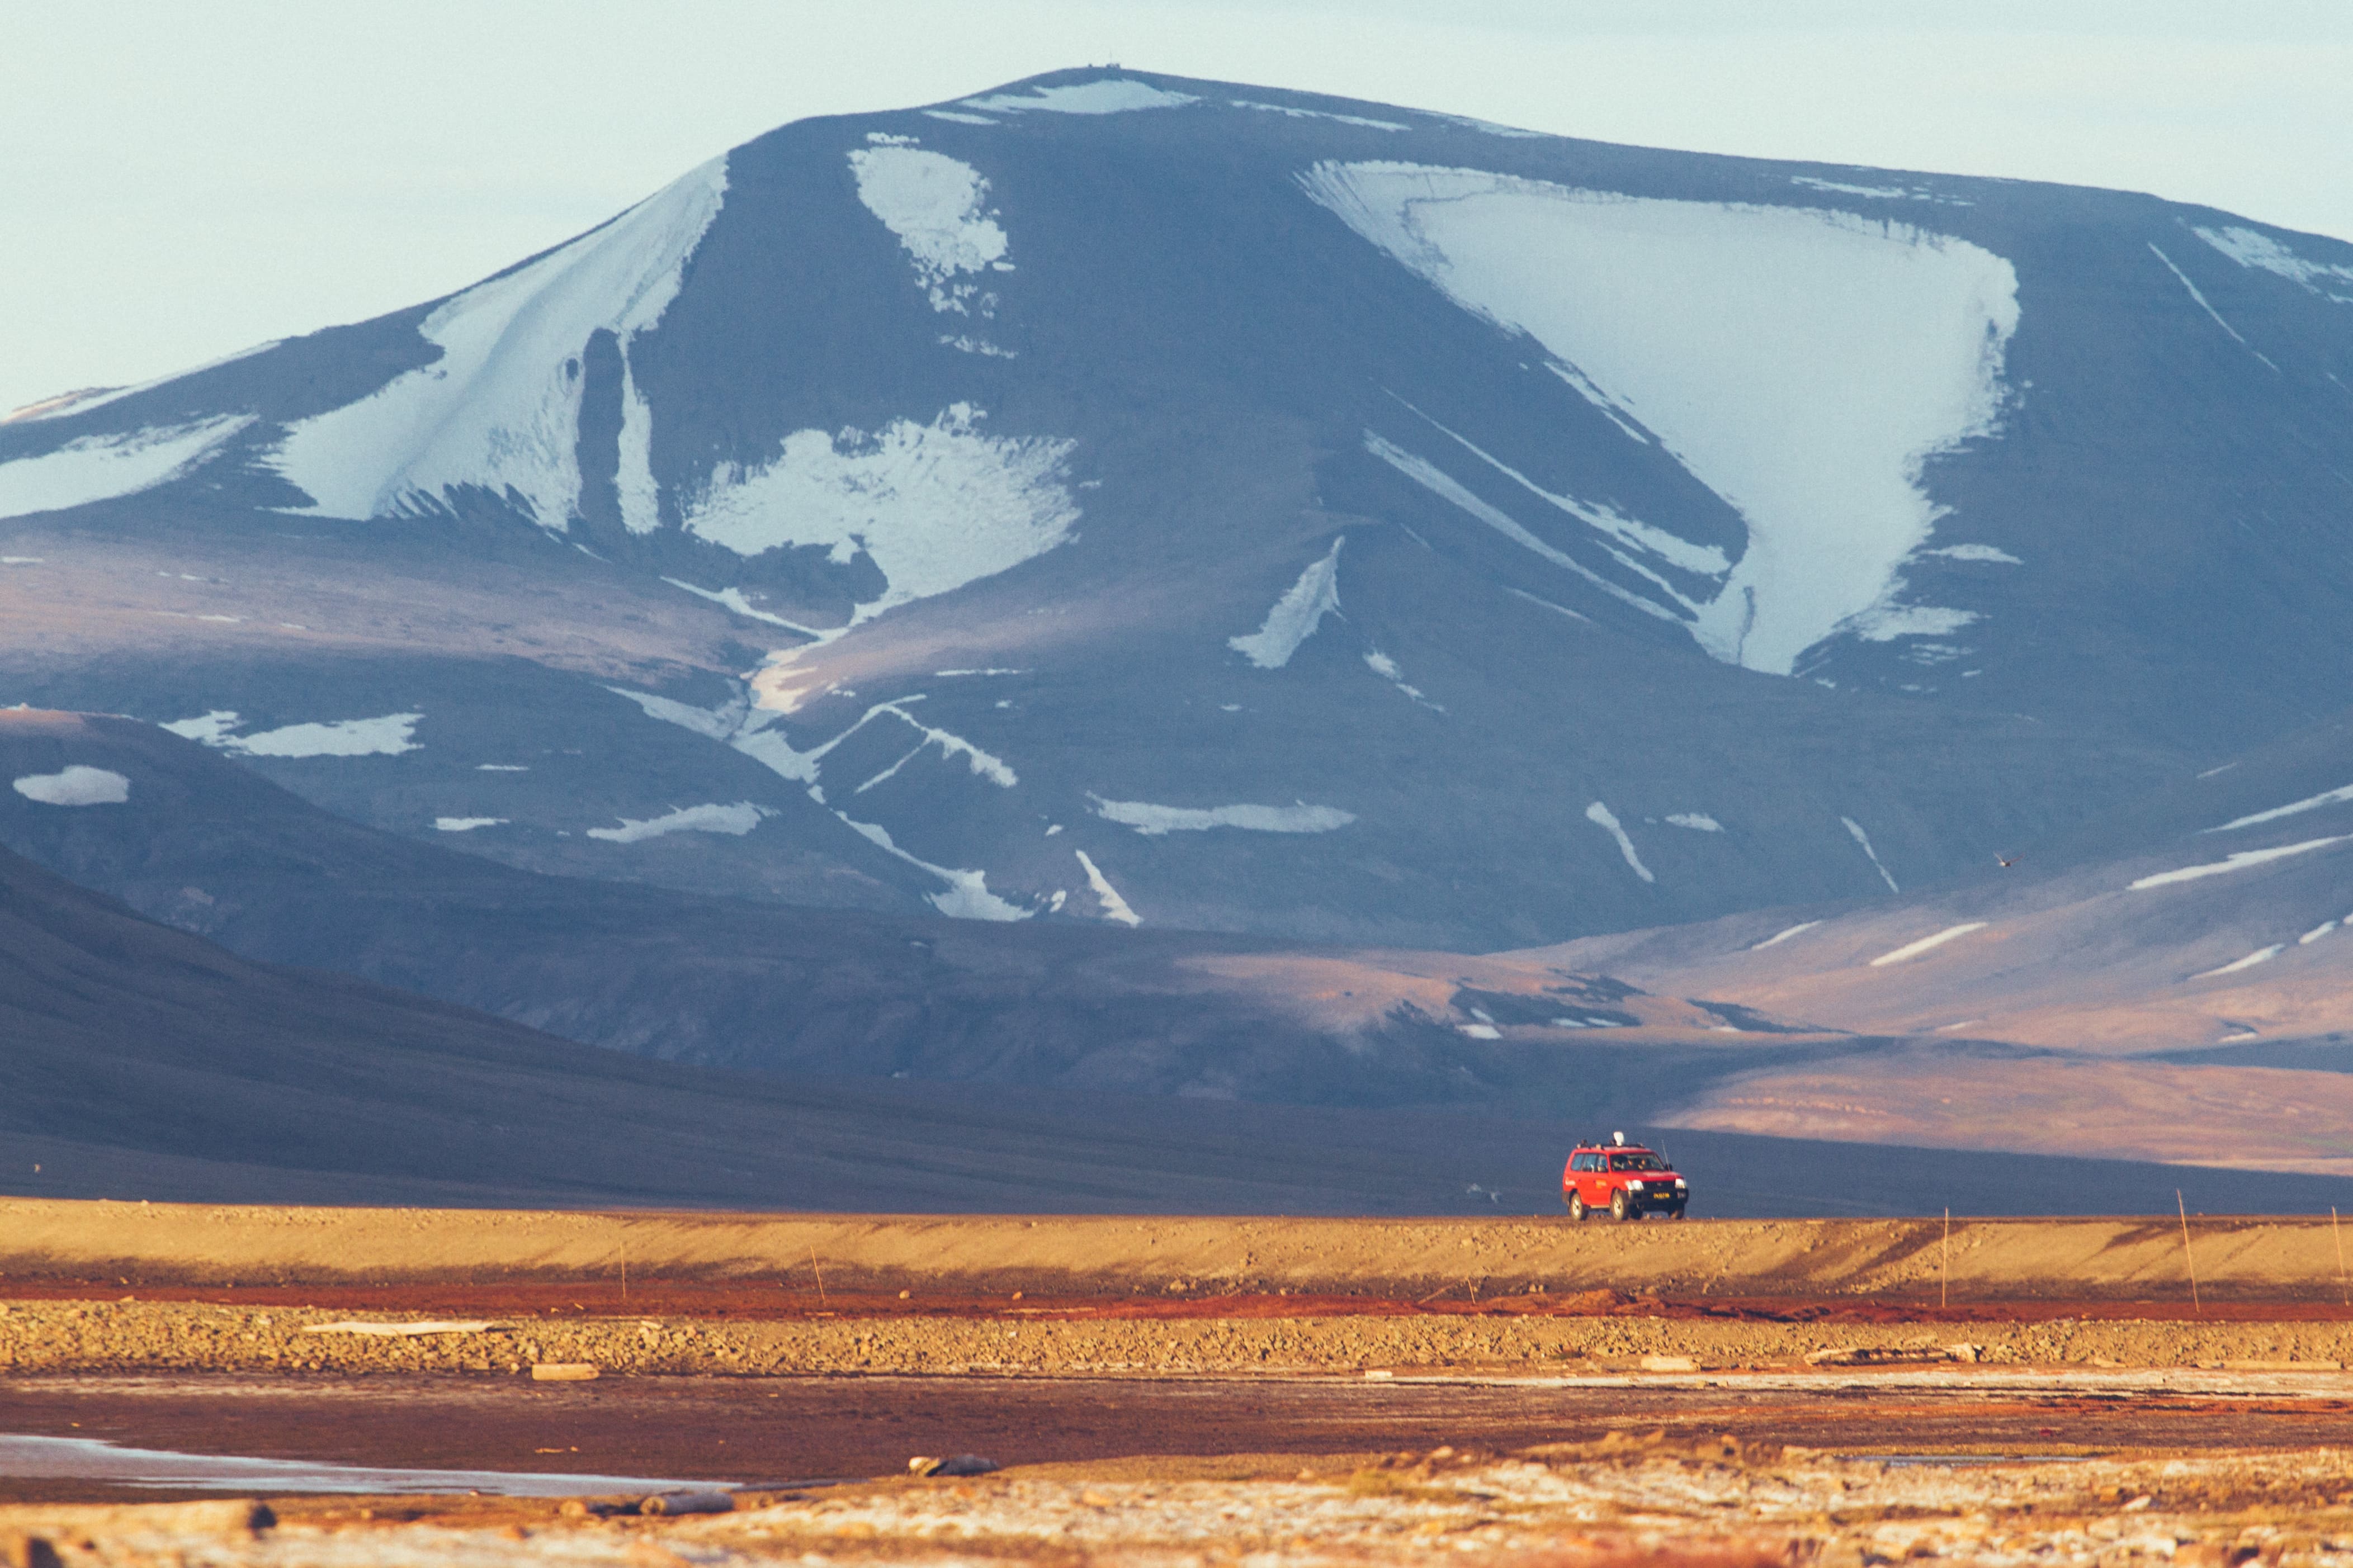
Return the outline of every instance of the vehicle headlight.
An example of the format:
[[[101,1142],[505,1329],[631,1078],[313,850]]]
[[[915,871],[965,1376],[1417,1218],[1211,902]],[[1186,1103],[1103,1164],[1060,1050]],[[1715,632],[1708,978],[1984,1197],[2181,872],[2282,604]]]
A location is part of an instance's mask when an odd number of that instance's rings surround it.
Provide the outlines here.
[[[1629,1182],[1628,1186],[1630,1191],[1639,1192],[1644,1190],[1645,1183],[1640,1179],[1633,1179]]]
[[[1683,1190],[1686,1188],[1686,1183],[1683,1179],[1678,1178],[1675,1183],[1675,1187],[1679,1190]]]

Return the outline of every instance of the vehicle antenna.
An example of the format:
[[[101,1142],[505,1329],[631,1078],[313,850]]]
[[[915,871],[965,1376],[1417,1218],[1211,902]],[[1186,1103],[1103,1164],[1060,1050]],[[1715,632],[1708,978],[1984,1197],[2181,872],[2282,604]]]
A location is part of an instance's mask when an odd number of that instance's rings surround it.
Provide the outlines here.
[[[2202,1318],[2202,1305],[2200,1301],[2186,1215],[2186,1205],[2180,1189],[2177,1189],[2177,1204],[2179,1214],[2185,1251],[2185,1258],[2193,1297],[2193,1308]]]

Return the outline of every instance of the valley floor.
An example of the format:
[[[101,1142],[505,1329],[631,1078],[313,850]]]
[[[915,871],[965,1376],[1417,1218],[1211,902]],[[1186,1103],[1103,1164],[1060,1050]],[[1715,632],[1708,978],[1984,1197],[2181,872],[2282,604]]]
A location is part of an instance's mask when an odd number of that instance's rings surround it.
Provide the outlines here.
[[[712,1568],[751,1563],[1372,1562],[1432,1556],[1468,1563],[1852,1568],[1918,1560],[2045,1564],[2353,1565],[2353,1314],[2343,1300],[2326,1222],[2191,1219],[2200,1289],[2179,1280],[2180,1220],[1956,1222],[1948,1251],[1941,1221],[1651,1223],[503,1214],[13,1204],[0,1260],[0,1549],[24,1568],[385,1568],[482,1562]]]

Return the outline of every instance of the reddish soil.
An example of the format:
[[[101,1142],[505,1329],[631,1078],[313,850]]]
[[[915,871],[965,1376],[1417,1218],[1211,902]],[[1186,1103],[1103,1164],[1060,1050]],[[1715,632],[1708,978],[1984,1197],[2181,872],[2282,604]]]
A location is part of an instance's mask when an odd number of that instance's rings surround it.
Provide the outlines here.
[[[496,1318],[647,1315],[755,1321],[857,1318],[1003,1318],[1052,1320],[1240,1320],[1336,1317],[1614,1317],[1804,1323],[2031,1323],[2069,1320],[2245,1322],[2353,1322],[2353,1308],[2338,1303],[2207,1300],[2200,1308],[2178,1300],[2039,1300],[1974,1303],[1888,1295],[1850,1302],[1765,1296],[1682,1298],[1601,1290],[1478,1298],[1458,1286],[1414,1300],[1375,1294],[1187,1294],[1112,1299],[926,1291],[903,1298],[882,1293],[818,1292],[809,1288],[656,1279],[632,1280],[625,1295],[615,1283],[496,1283],[317,1284],[229,1286],[132,1285],[126,1280],[0,1280],[0,1300],[138,1300]]]

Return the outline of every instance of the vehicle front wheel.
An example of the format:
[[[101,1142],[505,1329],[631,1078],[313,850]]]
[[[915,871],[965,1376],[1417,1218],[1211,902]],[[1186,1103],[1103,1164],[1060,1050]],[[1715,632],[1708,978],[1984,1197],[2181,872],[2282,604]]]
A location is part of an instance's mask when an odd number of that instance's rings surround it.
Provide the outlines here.
[[[1638,1212],[1631,1204],[1627,1194],[1622,1188],[1612,1194],[1609,1211],[1613,1219],[1620,1222],[1627,1222],[1638,1217]]]
[[[1582,1222],[1588,1217],[1589,1212],[1580,1194],[1572,1194],[1567,1200],[1567,1207],[1569,1217],[1574,1221]]]

